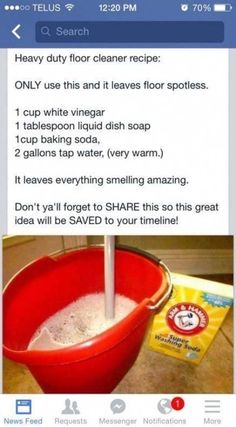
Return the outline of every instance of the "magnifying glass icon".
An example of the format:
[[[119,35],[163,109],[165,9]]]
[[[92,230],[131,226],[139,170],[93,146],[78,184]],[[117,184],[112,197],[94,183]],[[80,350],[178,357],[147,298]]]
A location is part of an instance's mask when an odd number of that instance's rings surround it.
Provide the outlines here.
[[[50,31],[48,26],[44,26],[42,27],[41,28],[41,33],[42,35],[46,35],[50,37],[51,36]]]

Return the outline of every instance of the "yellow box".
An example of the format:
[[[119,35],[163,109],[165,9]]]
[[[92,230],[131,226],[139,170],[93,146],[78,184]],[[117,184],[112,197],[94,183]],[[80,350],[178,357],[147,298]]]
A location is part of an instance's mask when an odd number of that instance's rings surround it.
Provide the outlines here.
[[[233,286],[182,275],[178,274],[172,274],[173,290],[172,295],[167,303],[160,313],[154,316],[153,322],[148,337],[148,345],[151,349],[186,361],[195,364],[199,364],[213,340],[233,302]]]

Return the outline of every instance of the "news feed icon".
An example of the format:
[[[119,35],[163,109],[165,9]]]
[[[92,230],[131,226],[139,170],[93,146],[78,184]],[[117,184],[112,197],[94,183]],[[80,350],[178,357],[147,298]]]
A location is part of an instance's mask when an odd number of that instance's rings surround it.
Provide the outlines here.
[[[17,399],[16,402],[16,414],[19,415],[30,415],[32,412],[32,402],[31,400],[27,400]]]

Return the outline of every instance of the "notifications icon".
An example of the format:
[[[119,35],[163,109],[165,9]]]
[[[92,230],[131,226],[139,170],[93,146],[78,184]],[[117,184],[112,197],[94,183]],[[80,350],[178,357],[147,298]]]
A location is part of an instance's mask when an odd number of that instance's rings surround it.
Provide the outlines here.
[[[183,12],[187,12],[189,8],[189,5],[187,4],[181,4],[181,9]]]
[[[124,401],[121,399],[115,399],[111,402],[110,406],[111,410],[112,410],[113,414],[118,414],[122,413],[126,409],[126,405]]]
[[[171,403],[170,399],[164,398],[159,401],[157,406],[158,410],[161,414],[165,414],[165,415],[169,414],[172,410]]]

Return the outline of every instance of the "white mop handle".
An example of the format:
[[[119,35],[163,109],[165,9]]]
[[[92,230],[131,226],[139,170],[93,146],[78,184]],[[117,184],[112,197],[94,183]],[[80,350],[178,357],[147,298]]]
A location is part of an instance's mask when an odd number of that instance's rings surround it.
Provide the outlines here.
[[[104,236],[104,256],[105,278],[105,316],[108,320],[114,318],[115,314],[115,289],[114,276],[114,272],[115,264],[114,266],[115,250],[115,236]]]

